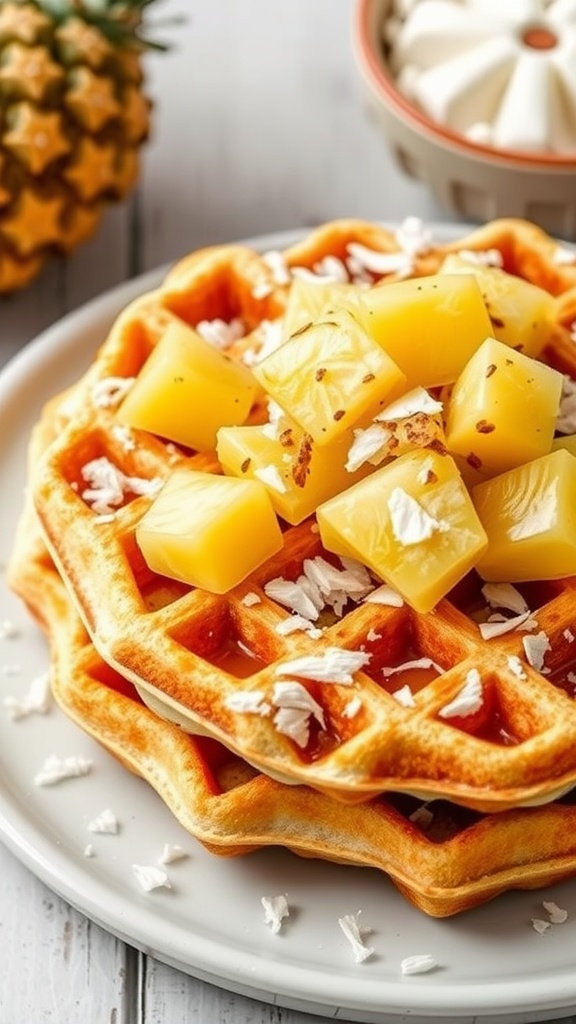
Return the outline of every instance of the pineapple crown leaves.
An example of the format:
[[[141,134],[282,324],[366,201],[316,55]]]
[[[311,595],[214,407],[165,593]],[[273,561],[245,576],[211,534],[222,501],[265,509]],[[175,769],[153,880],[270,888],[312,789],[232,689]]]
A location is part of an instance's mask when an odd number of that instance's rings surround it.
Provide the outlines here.
[[[120,48],[137,48],[141,50],[167,51],[170,46],[153,38],[144,30],[145,10],[157,0],[35,0],[36,6],[60,25],[73,18],[79,18],[98,29],[114,45]],[[171,18],[169,24],[181,23],[182,18]]]

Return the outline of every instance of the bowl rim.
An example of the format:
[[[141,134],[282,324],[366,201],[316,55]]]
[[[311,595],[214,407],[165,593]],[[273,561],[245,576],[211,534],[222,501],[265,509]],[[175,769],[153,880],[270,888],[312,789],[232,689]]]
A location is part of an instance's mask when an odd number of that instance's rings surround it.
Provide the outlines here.
[[[385,0],[357,0],[354,16],[353,29],[354,44],[358,61],[371,84],[387,103],[416,129],[423,130],[425,135],[468,156],[474,156],[491,163],[511,164],[517,167],[548,171],[576,171],[576,157],[552,153],[547,155],[514,149],[501,150],[485,144],[470,141],[460,134],[432,120],[405,98],[396,88],[390,75],[386,72],[383,52],[377,48],[371,27],[375,7],[384,6]]]

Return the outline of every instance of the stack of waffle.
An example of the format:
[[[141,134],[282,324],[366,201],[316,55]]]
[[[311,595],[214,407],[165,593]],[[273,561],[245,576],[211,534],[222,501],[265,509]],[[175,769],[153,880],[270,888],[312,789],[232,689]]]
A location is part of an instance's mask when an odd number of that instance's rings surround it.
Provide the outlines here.
[[[288,631],[281,626],[291,614],[274,596],[271,580],[297,580],[318,556],[336,562],[322,547],[313,517],[293,527],[283,523],[283,549],[232,590],[219,596],[152,573],[135,540],[136,527],[152,499],[147,482],[166,479],[178,465],[219,473],[215,453],[196,453],[141,430],[127,430],[117,415],[121,397],[172,320],[229,332],[227,353],[252,362],[266,349],[271,329],[281,319],[295,276],[337,274],[366,283],[437,272],[448,252],[497,250],[506,270],[546,288],[554,297],[556,318],[541,359],[576,380],[576,353],[570,327],[576,319],[576,265],[556,242],[525,221],[497,221],[446,244],[406,244],[397,233],[354,220],[330,223],[282,253],[259,254],[241,246],[221,246],[196,253],[177,264],[157,289],[132,303],[119,317],[82,379],[46,406],[30,440],[28,495],[15,540],[8,578],[49,637],[54,697],[67,715],[156,790],[183,826],[212,852],[230,856],[277,844],[302,855],[382,869],[413,904],[434,917],[451,915],[481,903],[510,888],[538,888],[576,873],[576,709],[569,685],[576,618],[576,578],[529,585],[530,613],[551,645],[544,672],[527,663],[518,630],[485,640],[470,610],[478,604],[480,581],[470,576],[428,613],[370,601],[370,589],[331,608],[315,630]],[[351,684],[306,682],[318,709],[304,747],[276,728],[274,716],[235,711],[235,693],[270,693],[282,664],[321,656],[334,649],[370,652],[369,666],[354,671]],[[101,515],[88,500],[83,467],[104,457],[131,483],[111,514]],[[473,668],[480,668],[491,692],[481,719],[459,727],[438,713],[454,699]],[[406,706],[393,697],[386,668],[422,658],[442,667]],[[250,652],[241,673],[221,653]]]

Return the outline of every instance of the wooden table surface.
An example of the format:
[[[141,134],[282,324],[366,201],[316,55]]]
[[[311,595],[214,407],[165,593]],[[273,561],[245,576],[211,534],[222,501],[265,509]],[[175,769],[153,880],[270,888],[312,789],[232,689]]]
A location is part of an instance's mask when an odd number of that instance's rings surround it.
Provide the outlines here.
[[[154,135],[145,152],[139,189],[130,201],[109,211],[98,234],[66,262],[53,262],[25,292],[0,300],[0,362],[4,362],[59,317],[129,277],[177,258],[200,245],[315,224],[343,215],[395,221],[413,213],[429,222],[446,217],[422,187],[399,173],[365,114],[351,47],[352,5],[346,0],[193,0],[164,0],[157,17],[185,13],[186,23],[163,33],[176,44],[170,55],[147,58],[149,88],[156,104]],[[0,1024],[226,1024],[310,1024],[316,1017],[231,994],[173,970],[114,938],[53,895],[0,843]]]

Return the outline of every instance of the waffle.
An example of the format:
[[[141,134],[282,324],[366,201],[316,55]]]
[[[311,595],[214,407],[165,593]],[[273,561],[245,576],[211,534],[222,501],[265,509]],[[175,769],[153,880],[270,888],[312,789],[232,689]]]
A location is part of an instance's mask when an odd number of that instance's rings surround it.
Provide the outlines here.
[[[341,613],[321,618],[322,636],[281,632],[290,613],[267,593],[272,579],[296,580],[306,560],[325,555],[312,520],[283,530],[283,550],[236,588],[221,597],[152,574],[134,541],[135,528],[151,499],[134,482],[163,481],[177,464],[218,472],[215,456],[195,454],[119,423],[114,405],[101,402],[109,381],[135,376],[165,327],[174,317],[193,325],[205,320],[241,318],[245,335],[230,348],[234,355],[256,354],[263,341],[263,327],[281,316],[296,267],[323,272],[329,258],[343,265],[354,244],[398,257],[396,277],[407,272],[395,236],[382,228],[349,220],[325,226],[283,253],[266,259],[242,246],[214,247],[180,261],[156,291],[138,300],[119,317],[83,382],[81,403],[34,472],[34,499],[45,541],[96,648],[106,664],[132,682],[152,709],[195,734],[209,736],[262,772],[283,783],[304,784],[345,803],[368,802],[384,792],[408,793],[420,799],[446,798],[481,814],[556,800],[576,783],[576,715],[569,685],[575,580],[569,579],[524,588],[534,619],[551,644],[544,674],[527,664],[519,631],[484,642],[473,615],[479,601],[479,581],[470,577],[428,614],[349,600]],[[449,251],[499,249],[506,269],[547,287],[556,297],[558,319],[543,354],[547,362],[576,378],[576,355],[570,335],[571,294],[576,288],[576,265],[558,259],[559,246],[538,229],[522,221],[497,221],[460,239],[412,254],[410,272],[416,275],[434,272]],[[334,648],[370,653],[370,671],[355,671],[352,685],[307,683],[319,710],[304,748],[278,729],[273,717],[231,710],[231,702],[240,691],[269,694],[288,660],[317,656]],[[133,488],[112,516],[99,516],[83,497],[82,468],[91,460],[104,456],[117,465]],[[399,680],[381,672],[418,657],[430,657],[443,671],[415,694],[415,706],[406,708],[392,694]],[[441,712],[458,695],[471,669],[481,670],[485,696],[482,714],[464,719],[443,719]],[[227,654],[250,651],[233,669]]]
[[[447,917],[479,905],[510,889],[538,889],[569,877],[576,871],[576,805],[573,795],[539,808],[511,810],[495,815],[483,815],[440,800],[426,805],[412,797],[388,795],[355,806],[334,800],[306,786],[285,786],[255,769],[215,740],[192,736],[158,716],[142,702],[135,687],[100,658],[45,547],[29,493],[18,527],[10,568],[10,581],[48,636],[51,655],[51,684],[55,699],[64,713],[112,754],[126,768],[147,781],[186,830],[214,855],[233,857],[271,846],[282,846],[299,855],[350,865],[372,867],[386,874],[407,900],[429,916]],[[59,433],[77,397],[73,393],[49,402],[31,438],[30,463],[32,473],[42,449]]]

